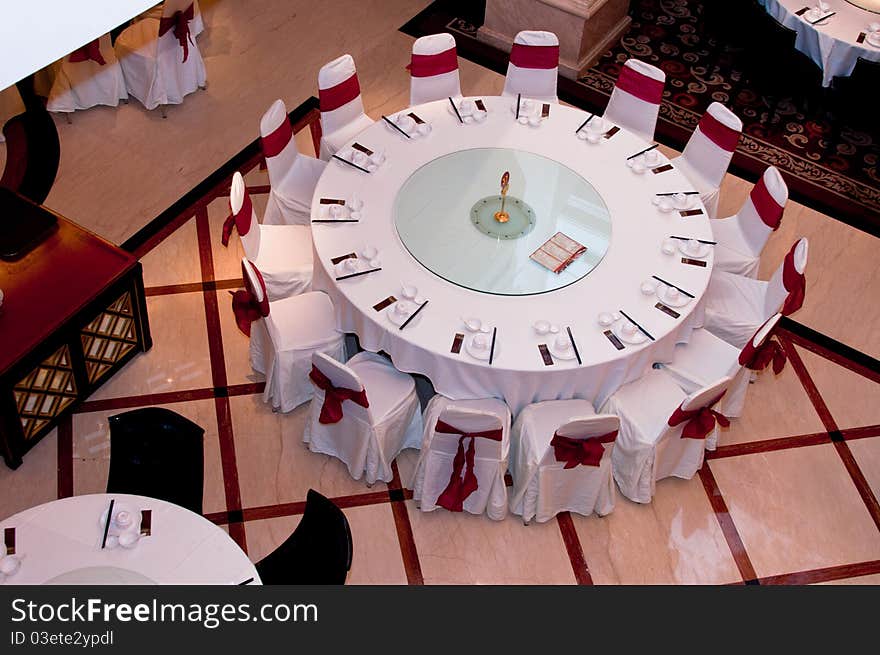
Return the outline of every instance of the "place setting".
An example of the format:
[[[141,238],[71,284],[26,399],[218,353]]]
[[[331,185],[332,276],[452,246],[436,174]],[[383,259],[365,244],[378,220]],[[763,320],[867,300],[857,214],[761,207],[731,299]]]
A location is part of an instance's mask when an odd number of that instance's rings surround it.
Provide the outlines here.
[[[382,150],[374,150],[355,141],[350,147],[342,149],[339,153],[332,155],[333,159],[348,166],[366,173],[372,173],[378,170],[379,166],[385,162],[386,156]]]
[[[880,49],[880,22],[871,22],[866,28],[866,30],[860,33],[856,43],[861,43],[866,42],[872,46]]]
[[[109,507],[100,515],[99,524],[102,530],[101,549],[112,549],[119,547],[129,549],[134,548],[142,537],[151,534],[151,510],[141,512],[125,503],[111,499]],[[147,519],[146,526],[143,522],[146,513]]]
[[[491,365],[493,363],[496,352],[497,328],[491,328],[480,319],[472,316],[468,318],[461,318],[468,335],[463,338],[465,351],[472,357],[478,360],[487,362]]]
[[[657,150],[659,144],[654,144],[627,157],[626,164],[633,173],[639,175],[643,174],[649,170],[655,170],[667,161],[665,157]]]
[[[654,337],[622,310],[615,312],[601,312],[596,319],[600,327],[604,329],[605,335],[618,350],[622,350],[627,345],[641,345],[648,341],[654,341]]]
[[[386,311],[386,315],[389,321],[401,330],[405,328],[412,323],[428,303],[428,300],[418,294],[418,288],[414,285],[405,283],[401,285],[401,294],[402,299],[388,305]],[[395,297],[389,296],[390,299]]]
[[[335,280],[338,281],[365,275],[382,270],[380,261],[378,258],[378,249],[373,246],[365,246],[361,251],[362,258],[357,253],[353,252],[335,257],[331,259],[336,275]]]
[[[566,327],[564,332],[560,330],[559,326],[544,320],[538,320],[533,325],[533,329],[536,335],[543,338],[546,342],[538,344],[538,349],[545,366],[553,365],[556,360],[564,361],[576,360],[578,365],[582,364],[581,356],[570,327]]]
[[[319,204],[318,217],[311,220],[312,223],[354,223],[359,222],[363,215],[363,200],[358,196],[353,194],[347,198],[329,198],[323,197],[319,199]]]
[[[465,98],[460,100],[457,105],[453,98],[449,96],[450,112],[457,117],[458,121],[462,124],[483,123],[488,116],[488,111],[482,99],[473,99]]]
[[[4,582],[9,578],[15,575],[21,567],[23,555],[16,553],[16,527],[8,527],[4,529],[4,544],[2,550],[0,550],[0,583]]]
[[[413,111],[405,110],[389,117],[384,115],[381,117],[390,130],[394,131],[401,135],[407,139],[419,138],[428,136],[432,131],[432,127],[431,123],[425,120]]]
[[[836,14],[836,12],[830,10],[830,5],[826,2],[819,1],[816,6],[808,8],[806,7],[796,13],[806,20],[810,25],[817,25],[830,18]]]
[[[657,301],[654,307],[676,320],[682,315],[673,308],[683,308],[694,299],[694,295],[678,286],[653,274],[650,279],[643,281],[640,286],[641,293],[648,298],[656,297]]]
[[[535,127],[541,126],[543,120],[550,117],[551,103],[525,98],[519,93],[516,100],[511,106],[511,111],[514,115],[515,120],[520,124]]]
[[[590,114],[588,118],[579,126],[575,133],[578,138],[592,144],[598,144],[602,138],[608,139],[612,137],[619,131],[619,127],[614,125],[602,117]]]
[[[677,211],[683,217],[694,216],[703,214],[703,210],[698,207],[694,208],[694,202],[699,195],[698,191],[687,190],[689,191],[666,192],[658,193],[652,198],[652,204],[657,208],[659,212],[666,214]]]

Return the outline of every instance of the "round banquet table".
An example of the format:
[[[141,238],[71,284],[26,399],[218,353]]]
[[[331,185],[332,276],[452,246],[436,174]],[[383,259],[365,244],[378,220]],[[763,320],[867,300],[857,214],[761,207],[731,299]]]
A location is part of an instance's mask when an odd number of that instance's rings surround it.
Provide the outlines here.
[[[21,562],[18,571],[6,578],[5,584],[132,585],[191,585],[238,584],[250,580],[249,584],[260,584],[260,578],[252,562],[226,532],[203,517],[179,506],[149,497],[124,494],[94,494],[65,498],[30,508],[0,522],[0,533],[7,528],[15,528],[15,551]],[[140,536],[134,547],[126,548],[119,545],[102,549],[103,519],[111,499],[115,500],[114,516],[121,507],[134,514],[146,509],[152,512],[150,536]]]
[[[694,215],[683,217],[679,211],[660,212],[653,202],[655,194],[694,189],[674,166],[660,173],[633,173],[626,158],[651,144],[623,130],[594,144],[575,136],[587,114],[558,104],[538,127],[516,122],[510,98],[482,97],[489,114],[483,122],[460,123],[447,100],[407,108],[433,128],[427,136],[407,139],[381,119],[352,140],[387,157],[371,174],[332,159],[318,182],[312,204],[312,219],[328,217],[326,199],[363,200],[358,222],[312,224],[315,268],[312,286],[331,295],[339,329],[357,335],[363,349],[388,353],[399,370],[427,375],[438,392],[453,399],[496,397],[506,401],[515,415],[527,404],[544,400],[582,398],[599,405],[622,384],[638,378],[654,361],[668,361],[676,343],[685,342],[703,319],[703,298],[713,266],[711,247],[702,267],[683,264],[681,253],[663,254],[660,246],[671,234],[709,240],[713,234],[698,195],[692,197]],[[510,197],[520,198],[534,209],[535,225],[526,236],[508,241],[484,234],[473,226],[469,208],[499,191],[503,171],[510,171]],[[558,230],[587,245],[588,251],[557,277],[529,259],[531,253]],[[598,313],[621,310],[642,326],[656,340],[616,349],[597,322]],[[654,274],[696,296],[673,318],[654,307],[658,297],[644,295],[639,287]],[[403,330],[391,315],[395,308],[374,309],[388,296],[402,300],[404,284],[417,287],[417,300],[429,302]],[[486,329],[497,330],[492,364],[476,349],[463,319],[478,318]],[[549,344],[552,354],[557,336],[566,334],[569,327],[582,360],[557,358],[546,366],[538,344]],[[361,270],[379,267],[380,271],[340,280],[350,270],[332,260],[350,253],[358,254]],[[543,319],[560,331],[540,336],[532,325]],[[456,332],[467,336],[459,354],[451,352]],[[610,228],[610,238],[604,244],[600,232]],[[433,267],[435,273],[411,254],[411,250]],[[350,143],[339,152],[351,157]],[[656,169],[668,162],[661,154]],[[418,238],[419,221],[426,233]]]
[[[796,48],[810,57],[823,70],[823,86],[830,86],[835,76],[850,76],[859,57],[880,62],[880,33],[859,43],[860,34],[868,35],[868,25],[880,21],[880,0],[826,0],[829,7],[828,12],[836,12],[834,16],[816,25],[811,25],[806,14],[799,16],[795,13],[806,7],[814,8],[817,3],[810,0],[759,0],[769,14],[785,26],[797,32]],[[871,39],[876,39],[876,46],[871,43]]]

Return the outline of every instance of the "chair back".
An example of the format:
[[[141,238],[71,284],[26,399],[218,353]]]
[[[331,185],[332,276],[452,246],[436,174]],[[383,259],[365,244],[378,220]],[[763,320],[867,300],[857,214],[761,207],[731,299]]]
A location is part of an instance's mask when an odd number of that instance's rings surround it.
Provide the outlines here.
[[[369,390],[365,389],[363,382],[353,369],[321,352],[317,351],[312,354],[312,365],[326,377],[334,387],[348,389],[357,392],[364,391],[369,401]],[[369,407],[364,407],[354,402],[343,402],[343,417],[350,418],[372,424],[372,415]],[[316,387],[314,402],[323,403],[324,391]]]
[[[647,140],[653,140],[666,77],[665,73],[657,67],[630,57],[624,64],[603,116],[614,123],[637,134]]]
[[[555,434],[573,440],[586,440],[614,433],[619,430],[620,420],[617,415],[601,414],[584,417],[573,418],[556,429]],[[557,463],[553,445],[549,444],[542,458],[540,466]],[[605,445],[605,453],[602,458],[609,456],[613,448],[613,442],[609,440]]]
[[[511,52],[503,91],[502,95],[516,97],[519,93],[528,98],[557,102],[557,86],[559,51],[559,42],[557,36],[551,32],[543,31],[521,31],[515,37]]]
[[[291,169],[299,154],[293,136],[293,129],[288,116],[284,102],[278,98],[261,117],[260,125],[261,145],[266,164],[271,186],[276,187],[280,184],[286,173]]]
[[[786,316],[789,312],[785,309],[790,293],[798,293],[798,284],[805,284],[804,276],[808,255],[808,238],[802,237],[793,245],[769,281],[765,297],[764,311],[768,317],[780,310]]]
[[[270,304],[265,283],[261,273],[252,262],[250,262],[246,257],[242,257],[242,273],[245,286],[259,312],[261,317],[265,317],[269,315],[270,311]]]
[[[236,229],[241,240],[246,257],[251,260],[256,260],[259,254],[261,241],[260,227],[242,176],[237,170],[233,175],[229,197],[230,209],[235,220]]]
[[[411,63],[408,67],[411,77],[410,106],[442,99],[461,96],[460,81],[455,40],[451,34],[443,33],[420,37],[413,43]]]
[[[318,74],[319,102],[321,113],[322,128],[325,134],[330,134],[355,120],[364,113],[363,104],[354,60],[350,54],[345,54],[321,67]]]
[[[727,390],[727,388],[732,380],[732,376],[725,376],[702,388],[695,391],[682,401],[681,408],[685,411],[693,411],[708,406]]]
[[[755,333],[742,350],[738,359],[741,366],[747,366],[753,359],[757,350],[761,348],[771,335],[782,316],[778,311],[766,321]]]
[[[274,585],[303,585],[344,584],[352,563],[353,551],[352,535],[349,524],[342,510],[331,501],[314,490],[309,489],[302,519],[294,531],[283,544],[255,565],[263,584]]]
[[[769,166],[752,190],[739,212],[737,221],[741,232],[753,256],[760,255],[769,237],[780,225],[784,209],[788,199],[788,189],[777,167]]]
[[[107,493],[124,493],[152,497],[181,506],[198,514],[202,514],[204,473],[203,428],[173,411],[159,407],[147,407],[109,416],[111,448],[110,466],[107,487]]]
[[[438,431],[437,424],[431,427],[434,431],[431,442],[430,448],[435,451],[444,453],[454,456],[457,451],[459,441],[463,433],[475,433],[498,430],[503,430],[503,423],[500,417],[493,413],[475,409],[458,407],[450,404],[439,413],[438,420],[461,432],[456,434]],[[475,438],[474,443],[475,459],[483,459],[500,460],[503,455],[503,440],[496,440],[488,438]]]
[[[742,121],[731,111],[717,102],[712,102],[685,146],[682,156],[692,170],[713,187],[719,187],[729,165],[742,131]]]

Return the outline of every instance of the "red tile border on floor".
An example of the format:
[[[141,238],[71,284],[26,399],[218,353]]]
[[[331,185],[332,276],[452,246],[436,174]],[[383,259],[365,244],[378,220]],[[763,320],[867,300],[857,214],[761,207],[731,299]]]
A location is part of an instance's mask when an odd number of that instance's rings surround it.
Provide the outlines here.
[[[829,431],[836,431],[838,428],[829,410],[798,353],[793,344],[789,339],[778,334],[777,338],[780,342],[788,359],[788,363],[792,366],[798,377],[825,428]]]
[[[849,428],[841,430],[841,436],[846,440],[854,440],[873,437],[880,436],[880,425],[874,425],[872,426],[866,426],[858,428]]]
[[[391,502],[392,511],[403,563],[409,585],[425,585],[417,549],[406,504],[403,500],[395,500],[395,495],[399,495],[403,489],[397,464],[394,460],[391,465],[393,474],[392,480],[389,484],[389,490],[387,496]]]
[[[556,515],[556,521],[558,526],[578,585],[593,585],[593,581],[591,577],[579,538],[570,513],[566,511]],[[528,529],[525,525],[523,529]]]
[[[877,527],[880,531],[880,504],[873,492],[870,485],[858,465],[848,445],[845,441],[838,441],[834,443],[835,448],[860,495]]]
[[[73,425],[72,414],[68,414],[59,421],[57,429],[57,495],[59,499],[73,496],[74,489],[73,470]]]
[[[744,544],[737,530],[734,522],[708,463],[704,463],[698,473],[703,486],[734,560],[744,581],[748,582],[756,579],[757,575],[749,557]]]
[[[880,374],[864,366],[862,366],[848,358],[788,330],[782,329],[777,333],[784,336],[784,338],[801,347],[828,360],[837,365],[852,371],[868,379],[880,384]]]
[[[817,433],[777,438],[719,446],[713,451],[707,451],[704,456],[708,460],[713,460],[775,451],[822,444],[832,442],[827,432]]]
[[[871,561],[825,568],[771,576],[760,580],[760,585],[804,585],[876,574],[880,573],[880,560]]]
[[[188,402],[213,398],[215,394],[214,389],[207,388],[189,390],[165,392],[135,396],[131,396],[85,401],[74,410],[74,414],[78,414],[138,407]]]

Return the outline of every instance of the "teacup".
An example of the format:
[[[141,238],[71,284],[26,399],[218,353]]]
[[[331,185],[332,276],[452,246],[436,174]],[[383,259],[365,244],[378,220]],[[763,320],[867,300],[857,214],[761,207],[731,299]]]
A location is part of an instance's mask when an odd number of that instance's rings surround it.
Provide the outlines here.
[[[115,523],[120,527],[124,529],[128,527],[132,524],[132,518],[130,512],[123,510],[117,513],[114,518]]]
[[[378,249],[373,246],[365,246],[361,253],[366,259],[371,260],[375,258],[378,254]]]
[[[686,248],[689,253],[695,253],[699,252],[700,248],[700,244],[698,240],[694,239],[689,239],[686,243]]]
[[[534,109],[534,104],[531,100],[527,99],[521,99],[519,108],[519,112],[520,116],[531,114]]]
[[[418,291],[417,286],[410,284],[402,284],[402,294],[404,298],[409,299],[413,299],[417,295]]]
[[[417,129],[420,134],[424,136],[429,134],[432,130],[431,125],[426,123],[422,123],[424,124],[419,124]]]
[[[645,161],[648,165],[652,165],[656,164],[659,160],[659,156],[656,150],[652,150],[645,153],[644,158],[645,156]]]
[[[823,13],[827,12],[830,8],[830,5],[826,2],[820,0],[817,5],[818,9]]]
[[[646,169],[645,165],[637,160],[632,162],[631,167],[632,172],[638,174],[643,174]]]
[[[588,128],[593,131],[601,134],[607,131],[607,128],[605,119],[601,117],[593,117],[588,124]]]
[[[594,144],[599,142],[601,138],[601,133],[592,131],[588,133],[586,138],[588,142]]]
[[[533,115],[529,117],[528,121],[529,125],[534,126],[532,127],[540,125],[541,121],[540,117],[536,115]]]
[[[410,312],[409,304],[405,302],[397,302],[394,307],[394,312],[400,316],[407,316]]]
[[[534,330],[540,335],[546,335],[550,330],[550,323],[545,320],[537,320],[533,325]]]
[[[466,318],[462,319],[466,327],[469,331],[476,332],[481,329],[482,323],[479,318],[471,317],[473,318]]]
[[[564,335],[560,335],[555,338],[554,344],[555,348],[560,352],[564,352],[571,348],[571,341]]]
[[[329,208],[329,212],[332,218],[336,218],[340,217],[343,211],[343,207],[338,204],[332,204]]]
[[[9,576],[17,572],[20,567],[21,562],[19,557],[14,555],[7,555],[0,558],[0,573]]]
[[[459,107],[459,111],[462,116],[470,116],[474,114],[476,108],[475,101],[467,99],[462,101]]]
[[[118,541],[119,545],[125,548],[132,548],[137,542],[140,536],[134,531],[130,530],[121,533],[118,537]]]
[[[354,153],[353,158],[353,162],[358,165],[362,166],[367,163],[368,159],[366,154],[358,151]]]
[[[657,205],[660,211],[666,213],[673,211],[673,201],[665,196],[661,197]]]
[[[488,345],[488,339],[485,334],[481,333],[477,333],[474,337],[472,342],[475,349],[480,350],[485,350]]]
[[[666,287],[665,294],[666,298],[672,301],[676,301],[679,298],[680,292],[676,287]]]
[[[351,209],[355,211],[361,210],[364,204],[362,199],[359,195],[355,194],[351,194],[348,204]]]
[[[474,115],[474,119],[478,122],[482,122],[487,118],[488,114],[486,111],[477,111]]]
[[[385,155],[383,150],[376,150],[369,157],[370,162],[377,165],[382,164],[385,160]]]
[[[412,131],[416,124],[415,120],[411,117],[407,115],[403,115],[398,118],[398,126],[406,132]]]
[[[362,215],[360,211],[351,211],[349,215],[351,219],[355,220],[359,220],[360,219]]]
[[[641,283],[640,287],[640,291],[645,295],[651,295],[656,291],[656,286],[651,282],[646,280]]]
[[[679,209],[686,209],[689,204],[689,196],[683,193],[676,193],[673,197],[673,202],[675,207]]]
[[[676,248],[676,244],[671,240],[665,240],[661,246],[661,251],[666,255],[671,255],[675,254]]]
[[[611,325],[614,321],[613,315],[607,312],[603,312],[598,314],[597,320],[600,326],[606,327]]]
[[[623,324],[621,328],[623,333],[627,336],[634,336],[637,332],[637,328],[632,322],[628,321]]]
[[[356,270],[358,266],[358,262],[356,258],[348,258],[343,261],[343,266],[346,270],[351,271]]]

